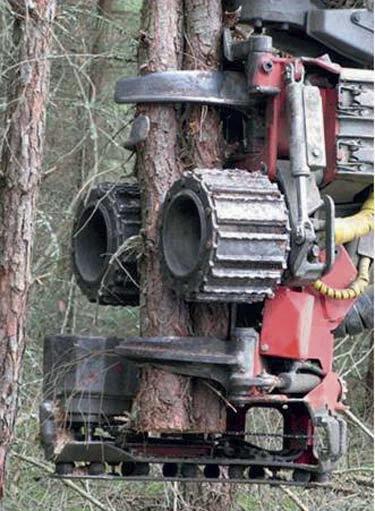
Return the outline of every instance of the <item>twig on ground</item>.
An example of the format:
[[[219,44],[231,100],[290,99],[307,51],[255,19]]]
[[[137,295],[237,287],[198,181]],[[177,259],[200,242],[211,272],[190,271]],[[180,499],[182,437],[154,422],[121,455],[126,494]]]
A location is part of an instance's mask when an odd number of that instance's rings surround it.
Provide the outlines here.
[[[357,484],[371,488],[373,488],[374,483],[373,478],[369,478],[361,477],[358,476],[354,478],[354,480],[356,483]]]
[[[308,507],[301,501],[297,495],[296,495],[288,488],[281,486],[281,490],[294,502],[301,511],[309,511]]]
[[[375,439],[373,432],[367,428],[363,422],[358,419],[349,409],[345,409],[343,413],[356,425],[367,435],[373,440]]]
[[[108,511],[107,507],[93,496],[86,492],[86,491],[70,480],[66,479],[60,479],[63,484],[73,490],[79,494],[89,502],[96,506],[99,509],[103,511]],[[41,469],[49,474],[53,474],[54,470],[48,465],[34,458],[12,451],[13,456],[33,465]]]
[[[297,506],[301,511],[309,511],[308,507],[304,504],[294,492],[284,486],[280,485],[279,487],[281,491],[287,495]],[[265,471],[268,475],[272,475],[272,473],[269,469],[265,469]]]
[[[336,474],[342,474],[356,472],[374,472],[374,468],[372,467],[355,467],[351,468],[336,470],[332,473]]]

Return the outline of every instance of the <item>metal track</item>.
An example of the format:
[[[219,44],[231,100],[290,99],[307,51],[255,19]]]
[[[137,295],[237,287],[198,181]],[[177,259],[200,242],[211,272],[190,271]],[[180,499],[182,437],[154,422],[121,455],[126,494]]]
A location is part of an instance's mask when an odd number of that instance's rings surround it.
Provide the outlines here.
[[[214,434],[211,439],[200,437],[196,439],[163,437],[159,438],[149,438],[138,435],[132,438],[119,438],[115,441],[73,441],[65,445],[55,458],[57,475],[76,478],[91,477],[107,479],[123,477],[123,481],[153,481],[242,482],[261,484],[293,484],[305,486],[311,482],[326,481],[327,469],[312,459],[308,462],[301,460],[312,439],[309,435],[286,435],[259,433],[251,433],[250,436],[279,437],[295,441],[294,445],[275,451],[256,446],[240,438],[234,439],[245,432],[234,432],[234,436],[217,438]]]
[[[319,466],[289,461],[273,461],[265,455],[263,459],[249,456],[249,459],[235,458],[212,458],[208,456],[194,457],[189,456],[173,457],[132,456],[127,452],[122,460],[116,458],[120,453],[119,449],[111,456],[106,458],[95,457],[94,452],[85,459],[80,459],[80,466],[76,466],[69,460],[59,461],[56,465],[56,476],[71,478],[91,478],[108,480],[120,478],[124,481],[151,481],[218,482],[260,484],[267,484],[276,485],[281,484],[303,486],[325,481],[327,475],[320,470]]]
[[[215,483],[238,484],[251,484],[277,486],[288,486],[304,488],[321,488],[330,487],[329,483],[311,482],[306,483],[297,481],[280,479],[266,478],[230,478],[226,477],[210,478],[201,477],[191,478],[187,477],[141,476],[122,476],[118,474],[110,474],[94,476],[86,475],[66,475],[64,476],[55,474],[50,477],[57,479],[90,480],[112,481],[111,482],[117,481],[123,483],[142,482],[146,483],[155,482],[174,482],[208,484]]]
[[[258,302],[273,296],[273,291],[280,282],[287,265],[287,256],[289,248],[288,215],[284,199],[276,184],[271,183],[268,178],[260,173],[249,173],[243,170],[228,170],[198,169],[193,173],[189,172],[173,186],[168,195],[163,213],[162,232],[162,251],[164,272],[173,287],[179,294],[192,301],[241,302]],[[189,247],[195,242],[200,247],[190,252]]]

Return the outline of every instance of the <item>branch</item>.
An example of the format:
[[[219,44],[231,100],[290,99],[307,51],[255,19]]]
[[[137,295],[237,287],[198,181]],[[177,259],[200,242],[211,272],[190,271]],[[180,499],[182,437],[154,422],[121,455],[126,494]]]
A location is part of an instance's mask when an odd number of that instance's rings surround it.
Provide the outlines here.
[[[301,511],[309,511],[309,510],[299,498],[288,488],[281,486],[280,487],[280,488],[297,506]]]
[[[290,489],[285,487],[285,486],[280,485],[279,487],[281,491],[285,493],[297,506],[301,511],[309,511],[309,510],[301,500]],[[269,469],[265,469],[265,471],[268,475],[272,475],[272,473]]]
[[[108,511],[107,507],[93,496],[86,491],[81,488],[76,484],[70,480],[66,479],[60,479],[63,484],[69,488],[73,490],[95,506],[99,509],[103,511]],[[35,466],[41,469],[49,474],[53,474],[54,470],[48,465],[38,460],[28,456],[12,451],[12,455],[21,460],[25,462]]]
[[[35,20],[42,21],[51,22],[55,15],[55,5],[52,6],[40,1],[36,2],[32,0],[8,0],[8,5],[12,14],[21,18],[31,18]]]
[[[373,479],[371,478],[359,477],[355,477],[354,480],[357,484],[362,485],[366,487],[372,488],[373,486]]]
[[[356,425],[368,436],[373,440],[375,439],[373,432],[366,427],[349,409],[346,409],[342,412]]]
[[[374,472],[374,468],[372,467],[355,467],[351,468],[336,470],[332,473],[336,474],[343,474],[357,472]]]

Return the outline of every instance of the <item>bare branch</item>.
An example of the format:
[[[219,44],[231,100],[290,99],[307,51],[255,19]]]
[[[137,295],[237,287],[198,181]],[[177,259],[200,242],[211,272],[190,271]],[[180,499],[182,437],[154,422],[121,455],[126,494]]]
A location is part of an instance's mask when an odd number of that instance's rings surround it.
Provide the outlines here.
[[[76,484],[72,481],[67,479],[61,479],[61,481],[64,485],[73,490],[99,509],[103,511],[108,511],[108,508],[97,499],[86,491],[81,488]],[[17,458],[21,459],[23,461],[33,465],[41,469],[49,474],[53,474],[54,470],[48,465],[34,458],[12,451],[12,455]]]
[[[373,440],[374,440],[374,435],[372,431],[367,428],[365,424],[356,417],[349,409],[345,409],[343,413],[356,425],[368,436]]]

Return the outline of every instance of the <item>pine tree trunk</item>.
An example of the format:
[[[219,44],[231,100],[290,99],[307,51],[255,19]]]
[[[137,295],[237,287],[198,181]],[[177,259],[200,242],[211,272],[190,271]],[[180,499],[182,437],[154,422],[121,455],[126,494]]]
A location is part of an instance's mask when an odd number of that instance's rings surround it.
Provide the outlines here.
[[[197,325],[192,324],[190,307],[182,300],[178,299],[172,290],[167,287],[160,273],[159,234],[158,216],[165,194],[184,169],[179,157],[177,146],[179,130],[179,117],[175,107],[167,105],[143,105],[138,107],[138,112],[150,116],[151,129],[147,140],[137,153],[137,173],[141,189],[142,203],[144,246],[141,268],[141,332],[143,336],[164,335],[174,335],[181,336],[196,333],[227,336],[227,316],[223,308],[219,319],[218,309],[203,306],[193,314]],[[138,429],[144,431],[174,431],[217,432],[225,429],[226,416],[223,404],[207,385],[195,379],[176,375],[153,368],[143,369],[140,390],[136,402]],[[182,30],[183,26],[183,14],[187,15],[188,7],[183,10],[183,0],[170,0],[163,2],[143,2],[141,36],[139,54],[139,68],[141,73],[178,69],[182,67],[183,44]],[[221,10],[218,9],[213,32],[208,26],[202,28],[214,41],[209,43],[214,57],[212,65],[217,67],[219,59],[219,45],[221,29]],[[214,148],[217,153],[209,166],[220,164],[219,149]],[[211,154],[212,145],[207,138],[206,155]],[[219,126],[217,117],[210,112],[217,131]],[[196,145],[197,151],[201,150],[200,142]],[[197,158],[197,165],[205,161]]]
[[[104,57],[98,56],[105,52],[108,45],[110,21],[112,17],[112,12],[114,0],[98,0],[92,3],[92,9],[96,9],[96,21],[92,29],[92,33],[88,34],[92,39],[91,53],[93,57],[88,72],[89,84],[86,92],[87,98],[82,98],[84,103],[90,103],[89,112],[86,106],[78,109],[78,116],[77,123],[83,123],[82,129],[85,133],[89,132],[90,135],[80,151],[81,185],[85,182],[88,176],[99,172],[98,163],[102,149],[108,142],[101,131],[105,129],[105,122],[99,111],[102,93],[108,80],[107,72],[108,66],[108,60]],[[83,56],[83,60],[87,57]]]
[[[13,0],[8,2],[14,13],[14,38],[15,46],[19,52],[18,59],[20,63],[9,78],[9,88],[8,109],[6,113],[6,130],[2,146],[0,180],[0,437],[0,499],[4,494],[4,486],[6,459],[12,438],[17,409],[18,384],[20,380],[25,343],[25,327],[33,235],[33,222],[41,172],[45,124],[45,114],[48,95],[50,62],[48,58],[51,44],[51,23],[54,17],[56,4],[55,0]]]
[[[181,174],[182,168],[178,160],[177,145],[178,122],[175,107],[168,105],[138,105],[138,112],[150,117],[151,128],[147,139],[137,153],[137,175],[141,189],[143,238],[144,242],[141,266],[141,334],[145,336],[162,335],[189,335],[188,307],[165,284],[160,273],[159,254],[159,213],[166,191]],[[136,400],[137,420],[138,429],[144,431],[179,431],[191,429],[190,397],[191,379],[152,368],[143,369],[140,390]],[[180,68],[182,49],[182,0],[165,0],[161,2],[151,2],[144,0],[141,18],[139,57],[139,69],[141,74]]]
[[[184,69],[215,70],[220,69],[223,14],[221,0],[185,0],[185,52]],[[222,168],[224,157],[224,145],[219,112],[215,108],[204,106],[195,105],[188,107],[186,118],[187,125],[185,129],[187,141],[188,155],[188,165],[192,168]],[[194,335],[213,335],[226,339],[229,334],[230,323],[229,308],[226,304],[209,304],[196,303],[190,305]],[[231,509],[233,501],[233,495],[230,484],[204,485],[184,484],[182,488],[184,502],[192,509],[196,508],[219,511]],[[206,428],[210,430],[225,431],[226,425],[226,409],[223,400],[200,380],[194,380],[193,385],[193,405],[195,415],[207,421]]]
[[[185,36],[184,69],[197,70],[219,70],[221,63],[222,51],[221,47],[223,16],[221,0],[185,0]],[[188,150],[190,162],[190,166],[204,168],[221,168],[223,164],[223,154],[224,144],[220,122],[220,116],[217,108],[197,105],[188,106],[187,126],[186,131],[188,138]]]
[[[192,70],[215,70],[219,69],[221,62],[222,20],[223,15],[222,10],[221,0],[185,0],[185,37],[184,68]],[[220,116],[218,110],[212,107],[193,105],[187,107],[185,134],[187,141],[187,166],[194,168],[222,168],[224,143],[222,134]],[[206,420],[205,429],[209,430],[224,431],[226,426],[226,410],[223,400],[200,380],[193,380],[193,401],[194,415],[200,418],[200,423]],[[194,335],[211,335],[226,339],[229,332],[229,311],[227,306],[223,304],[207,304],[197,303],[190,306]],[[209,403],[209,414],[207,409]]]

